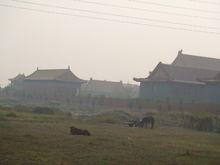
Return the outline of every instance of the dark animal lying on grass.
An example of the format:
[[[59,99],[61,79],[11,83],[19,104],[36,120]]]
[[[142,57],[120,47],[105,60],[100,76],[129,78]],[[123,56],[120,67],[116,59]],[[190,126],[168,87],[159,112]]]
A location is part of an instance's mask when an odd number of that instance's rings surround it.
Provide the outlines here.
[[[133,120],[128,123],[128,126],[131,127],[137,127],[142,128],[147,127],[148,124],[151,124],[151,130],[154,126],[154,118],[151,116],[147,116],[149,117],[144,117],[141,121],[137,120]]]
[[[89,131],[80,129],[72,126],[71,128],[70,126],[70,133],[73,135],[80,135],[87,136],[91,136],[91,135]]]

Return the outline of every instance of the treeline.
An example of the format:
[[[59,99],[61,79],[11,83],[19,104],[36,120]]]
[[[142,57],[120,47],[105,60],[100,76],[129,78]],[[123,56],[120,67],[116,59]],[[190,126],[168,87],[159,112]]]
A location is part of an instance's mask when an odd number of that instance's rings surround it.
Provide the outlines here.
[[[11,107],[5,106],[1,106],[0,104],[0,112],[3,110],[6,113],[0,113],[0,121],[2,118],[4,121],[4,116],[10,118],[14,118],[29,119],[30,115],[26,115],[28,114],[44,116],[47,115],[48,117],[51,116],[51,117],[56,116],[56,118],[65,119],[72,119],[72,113],[69,111],[63,111],[57,108],[44,106],[27,106],[23,105],[9,106]],[[44,119],[46,119],[45,117]]]
[[[173,126],[187,128],[196,130],[200,131],[211,132],[215,132],[220,133],[220,119],[219,115],[215,115],[211,113],[205,112],[181,112],[171,111],[169,112],[158,112],[153,114],[156,118],[157,124],[161,126]]]
[[[184,102],[180,99],[179,102],[172,102],[169,98],[164,101],[159,100],[155,101],[147,99],[121,99],[111,98],[103,96],[99,96],[93,97],[89,95],[87,96],[77,96],[73,95],[68,97],[63,94],[57,94],[52,96],[50,95],[43,95],[35,94],[31,93],[19,92],[15,90],[11,90],[9,86],[0,92],[0,102],[8,102],[8,104],[15,104],[38,103],[42,103],[45,105],[49,105],[58,106],[64,104],[66,104],[77,109],[88,109],[94,110],[98,108],[110,108],[112,109],[117,108],[121,108],[140,111],[145,111],[151,109],[155,109],[159,111],[187,111],[191,112],[198,111],[206,111],[211,112],[216,114],[220,114],[220,104],[214,104],[193,102]]]
[[[195,112],[161,111],[157,111],[153,110],[155,111],[150,111],[146,112],[146,115],[151,115],[155,117],[156,128],[157,127],[166,126],[187,128],[200,131],[220,133],[220,119],[219,115],[215,115],[211,113],[205,112]],[[6,107],[0,106],[0,110],[6,110],[8,113],[4,116],[12,118],[17,118],[17,114],[25,112],[26,113],[30,113],[40,115],[54,115],[59,116],[66,119],[72,119],[72,113],[74,113],[75,112],[67,111],[63,111],[57,108],[52,107],[40,106],[33,106],[15,105],[17,106],[10,107]],[[96,122],[115,123],[120,123],[128,121],[133,119],[137,120],[137,116],[133,115],[128,111],[112,111],[108,112],[103,111],[103,113],[98,114],[91,117],[85,116],[82,120],[88,119],[86,120]]]

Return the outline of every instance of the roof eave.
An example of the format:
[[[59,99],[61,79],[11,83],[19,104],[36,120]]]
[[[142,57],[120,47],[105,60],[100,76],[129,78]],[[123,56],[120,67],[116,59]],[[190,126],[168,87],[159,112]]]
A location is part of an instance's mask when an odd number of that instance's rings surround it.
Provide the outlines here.
[[[134,81],[139,82],[143,82],[147,80],[147,78],[133,78]]]

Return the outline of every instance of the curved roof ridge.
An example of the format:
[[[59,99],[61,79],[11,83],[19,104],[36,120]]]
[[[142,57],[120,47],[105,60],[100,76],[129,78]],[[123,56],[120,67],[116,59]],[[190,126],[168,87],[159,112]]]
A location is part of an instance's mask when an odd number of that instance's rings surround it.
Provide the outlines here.
[[[181,52],[183,51],[179,51],[177,56],[174,61],[173,61],[171,65],[175,66],[179,66],[192,68],[205,69],[211,70],[220,71],[220,59],[209,57],[199,56],[195,55],[191,55],[183,53]]]
[[[38,80],[42,81],[43,80],[54,80],[70,82],[82,82],[84,81],[78,78],[78,77],[74,75],[70,69],[37,69],[37,70],[25,78],[25,80]]]

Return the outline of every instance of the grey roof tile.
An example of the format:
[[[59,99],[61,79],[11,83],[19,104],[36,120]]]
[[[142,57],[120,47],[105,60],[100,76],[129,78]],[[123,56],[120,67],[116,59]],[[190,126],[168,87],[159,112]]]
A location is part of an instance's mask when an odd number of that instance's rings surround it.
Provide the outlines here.
[[[143,82],[144,81],[172,81],[190,83],[198,83],[202,82],[199,80],[210,79],[211,79],[215,77],[219,74],[220,71],[211,70],[205,69],[192,68],[186,67],[176,66],[167,64],[159,63],[157,66],[148,78],[140,79],[135,79],[135,81]],[[166,75],[165,77],[157,74],[160,72]]]
[[[84,81],[80,79],[76,76],[68,69],[50,69],[46,70],[37,70],[33,73],[25,78],[25,80],[36,80],[40,81],[47,80],[55,80],[59,81],[74,82],[80,82],[80,83],[84,82]]]
[[[182,51],[179,51],[178,55],[174,61],[173,61],[172,65],[177,66],[188,67],[193,68],[206,69],[211,70],[215,70],[220,71],[220,59],[205,57],[197,56],[193,55],[183,54]]]

